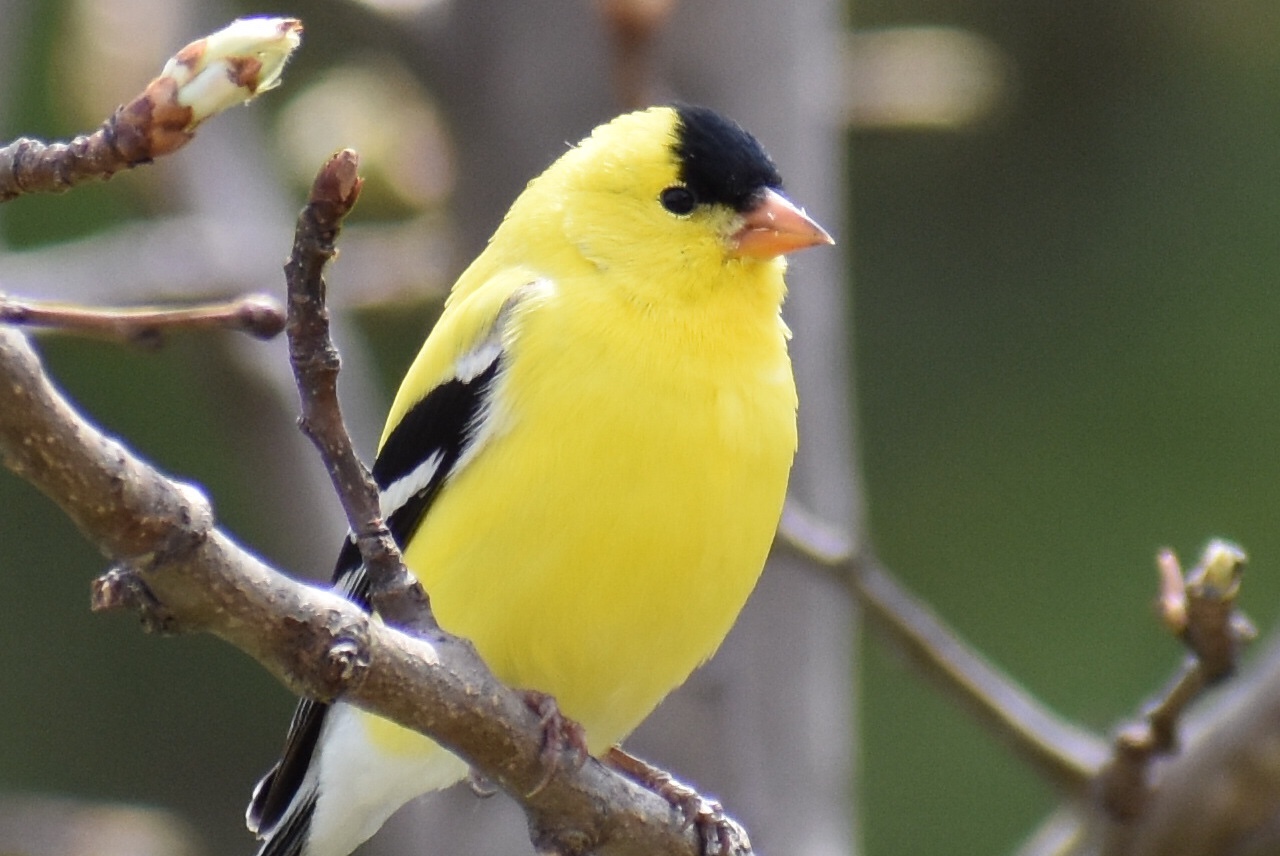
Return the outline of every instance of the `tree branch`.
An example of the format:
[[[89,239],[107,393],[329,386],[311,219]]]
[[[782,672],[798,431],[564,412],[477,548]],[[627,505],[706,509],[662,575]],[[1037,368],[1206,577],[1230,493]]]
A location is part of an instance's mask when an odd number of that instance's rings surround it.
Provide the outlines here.
[[[466,643],[439,632],[419,639],[387,626],[335,594],[292,581],[252,556],[213,524],[212,508],[199,490],[166,477],[85,421],[46,379],[40,361],[23,335],[0,327],[0,451],[7,467],[47,494],[116,565],[94,584],[94,609],[133,608],[153,627],[168,632],[208,631],[247,652],[294,691],[324,700],[343,699],[428,735],[462,756],[514,797],[527,812],[535,847],[571,854],[591,852],[614,856],[660,853],[699,856],[700,839],[666,801],[591,759],[578,768],[562,762],[548,779],[542,763],[542,734],[537,717],[520,695],[497,682]]]

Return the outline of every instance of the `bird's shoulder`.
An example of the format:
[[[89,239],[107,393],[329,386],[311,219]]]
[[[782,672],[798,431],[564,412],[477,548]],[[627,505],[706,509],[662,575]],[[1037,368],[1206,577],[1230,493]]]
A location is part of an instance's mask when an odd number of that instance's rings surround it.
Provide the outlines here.
[[[468,382],[491,365],[509,345],[509,328],[512,317],[551,289],[551,282],[529,268],[514,266],[500,269],[478,280],[464,276],[460,283],[468,286],[465,290],[455,289],[443,312],[409,368],[392,405],[382,439],[385,444],[391,432],[404,416],[435,389],[451,381]]]

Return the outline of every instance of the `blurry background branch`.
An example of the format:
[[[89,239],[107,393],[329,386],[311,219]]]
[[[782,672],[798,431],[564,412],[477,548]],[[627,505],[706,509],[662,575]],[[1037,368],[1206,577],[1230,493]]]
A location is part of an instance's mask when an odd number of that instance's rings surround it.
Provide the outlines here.
[[[1044,780],[1069,799],[1084,799],[1108,754],[1104,741],[1060,718],[967,645],[926,606],[905,589],[868,551],[853,553],[846,538],[793,502],[786,507],[779,531],[781,542],[817,565],[836,574],[858,600],[870,625],[960,707],[964,708]]]
[[[164,328],[180,325],[186,329],[224,329],[245,332],[262,339],[270,339],[282,332],[284,325],[284,311],[272,297],[249,296],[215,304],[202,304],[185,308],[112,310],[94,309],[63,303],[54,304],[20,300],[0,295],[0,322],[20,326],[76,331],[80,334],[118,339],[137,344],[160,345]]]
[[[1237,673],[1243,645],[1254,637],[1253,625],[1236,607],[1246,555],[1236,546],[1216,539],[1208,544],[1199,563],[1184,575],[1172,550],[1159,553],[1161,609],[1167,628],[1187,645],[1191,654],[1164,691],[1145,705],[1140,721],[1122,727],[1109,749],[1102,739],[1062,719],[976,653],[868,553],[854,554],[846,537],[792,502],[785,511],[779,534],[783,544],[839,576],[862,605],[870,624],[884,640],[915,664],[921,673],[1057,791],[1064,804],[1021,849],[1023,856],[1102,854],[1106,856],[1202,856],[1241,852],[1242,841],[1251,849],[1277,804],[1275,786],[1253,784],[1262,767],[1275,759],[1257,749],[1277,740],[1275,722],[1280,710],[1256,674],[1232,692],[1237,707],[1247,695],[1270,712],[1255,711],[1243,728],[1240,716],[1186,715],[1208,689]],[[1221,768],[1207,768],[1206,759],[1224,763]],[[1277,660],[1263,671],[1275,675]]]

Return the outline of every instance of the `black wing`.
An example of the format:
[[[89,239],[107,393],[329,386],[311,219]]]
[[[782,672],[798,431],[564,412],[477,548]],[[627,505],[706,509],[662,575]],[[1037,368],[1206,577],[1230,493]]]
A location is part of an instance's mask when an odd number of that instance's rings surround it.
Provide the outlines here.
[[[470,375],[454,378],[434,388],[406,413],[382,445],[372,470],[382,495],[383,511],[393,537],[402,548],[417,529],[444,483],[482,434],[489,401],[502,364],[500,349],[483,345],[472,356],[478,361]],[[302,851],[317,796],[313,786],[303,788],[329,705],[304,698],[295,710],[281,758],[256,787],[245,817],[250,830],[267,839],[258,856],[288,856]],[[369,582],[354,539],[349,535],[339,554],[332,582],[336,590],[368,611]]]
[[[491,363],[469,380],[453,379],[438,386],[407,412],[382,445],[371,472],[382,494],[383,510],[390,533],[402,548],[416,530],[444,483],[473,443],[481,428],[493,382],[499,372],[501,362],[496,352]],[[368,610],[368,579],[355,541],[349,536],[340,553],[333,580],[333,587]]]

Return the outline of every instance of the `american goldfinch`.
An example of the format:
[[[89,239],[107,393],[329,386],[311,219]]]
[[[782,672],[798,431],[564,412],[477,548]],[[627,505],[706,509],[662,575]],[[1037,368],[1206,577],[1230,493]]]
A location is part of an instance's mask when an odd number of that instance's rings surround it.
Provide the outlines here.
[[[597,755],[624,737],[719,646],[758,579],[778,522],[796,445],[796,397],[781,314],[786,253],[831,241],[826,232],[782,195],[780,174],[760,144],[739,126],[705,108],[674,105],[624,115],[600,127],[527,185],[482,253],[461,276],[394,400],[373,470],[385,515],[411,569],[425,587],[442,628],[471,640],[496,676],[513,687],[551,695],[563,715],[583,726],[587,750]],[[292,720],[282,758],[255,789],[247,824],[264,841],[259,856],[347,856],[407,800],[461,779],[467,765],[424,737],[338,701],[330,706],[304,699]],[[334,586],[366,609],[368,582],[350,538],[339,555]]]

